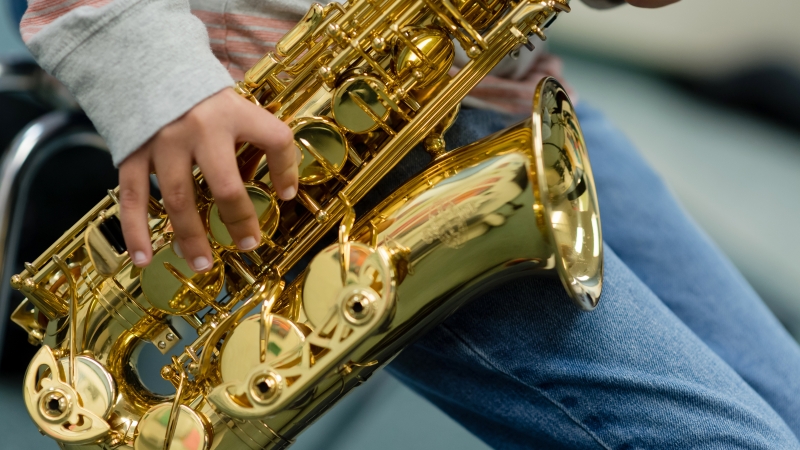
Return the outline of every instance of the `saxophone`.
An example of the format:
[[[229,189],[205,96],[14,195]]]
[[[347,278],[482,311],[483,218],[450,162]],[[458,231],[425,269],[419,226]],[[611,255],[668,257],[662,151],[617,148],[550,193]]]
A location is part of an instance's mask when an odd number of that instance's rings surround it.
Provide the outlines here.
[[[197,207],[205,221],[215,257],[212,271],[197,275],[173,252],[170,220],[159,200],[150,199],[149,216],[154,258],[143,270],[132,265],[121,235],[116,188],[10,283],[26,296],[11,317],[40,348],[27,370],[23,387],[27,410],[39,429],[66,449],[280,449],[288,447],[301,431],[415,339],[479,294],[516,276],[556,275],[578,307],[589,311],[597,305],[602,287],[602,235],[592,174],[579,124],[565,90],[551,77],[539,82],[530,119],[472,144],[446,153],[444,135],[456,118],[461,100],[503,57],[531,44],[528,36],[540,36],[558,14],[569,11],[568,0],[350,0],[345,4],[313,5],[305,17],[235,85],[237,92],[289,124],[302,155],[299,192],[293,201],[277,200],[262,152],[244,142],[235,153],[262,228],[262,246],[251,252],[238,252],[226,230],[201,172],[196,172]],[[353,206],[418,143],[432,155],[429,166],[357,220]],[[464,68],[452,68],[456,44],[470,57]],[[316,247],[335,226],[339,236],[320,251]],[[167,385],[166,391],[154,388],[153,379]]]

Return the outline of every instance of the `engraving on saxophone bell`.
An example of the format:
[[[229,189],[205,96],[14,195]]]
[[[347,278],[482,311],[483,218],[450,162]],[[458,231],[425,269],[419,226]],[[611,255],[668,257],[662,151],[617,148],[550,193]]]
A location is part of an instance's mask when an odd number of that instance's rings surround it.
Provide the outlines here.
[[[212,248],[213,268],[202,275],[192,272],[175,244],[171,220],[160,200],[151,198],[148,208],[153,260],[142,270],[131,263],[118,227],[118,190],[113,190],[11,282],[26,298],[11,316],[39,348],[25,375],[24,394],[27,411],[40,431],[70,450],[121,448],[138,450],[283,449],[325,411],[425,331],[439,323],[479,292],[518,275],[557,273],[574,302],[586,310],[597,305],[602,285],[602,238],[593,181],[581,132],[565,90],[552,78],[538,83],[530,119],[475,143],[447,152],[445,134],[457,119],[461,101],[504,57],[544,30],[559,13],[569,11],[565,0],[353,0],[314,6],[302,20],[247,72],[234,91],[290,125],[298,154],[299,188],[295,200],[280,201],[272,186],[268,161],[257,147],[243,142],[235,151],[246,191],[258,215],[262,239],[257,248],[242,252],[233,242],[202,172],[195,171],[196,205]],[[429,166],[357,218],[354,207],[419,143],[433,156]],[[456,44],[471,58],[462,68],[452,67]],[[318,250],[334,227],[339,228],[336,243]]]
[[[449,202],[437,205],[434,210],[429,213],[427,223],[423,229],[423,241],[427,244],[432,244],[436,239],[449,248],[458,249],[468,240],[467,230],[468,220],[474,216],[478,210],[475,204],[470,202],[457,204]]]

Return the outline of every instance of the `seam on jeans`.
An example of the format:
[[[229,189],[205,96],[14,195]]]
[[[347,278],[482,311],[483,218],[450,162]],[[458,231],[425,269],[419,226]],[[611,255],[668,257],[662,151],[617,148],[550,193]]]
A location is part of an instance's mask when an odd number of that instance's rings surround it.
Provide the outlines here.
[[[576,417],[569,412],[564,405],[552,398],[539,388],[523,381],[517,377],[499,368],[461,336],[445,324],[439,325],[464,345],[467,349],[478,357],[480,361],[494,370],[536,392],[559,409],[605,450],[613,450],[609,445],[604,442],[599,436],[592,431]]]

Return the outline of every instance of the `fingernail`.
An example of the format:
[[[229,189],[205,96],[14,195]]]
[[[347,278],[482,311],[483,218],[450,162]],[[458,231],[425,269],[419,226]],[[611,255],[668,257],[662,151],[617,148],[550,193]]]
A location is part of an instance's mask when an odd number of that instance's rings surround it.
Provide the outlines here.
[[[296,188],[292,185],[282,190],[280,196],[282,200],[290,200],[295,197],[296,192]]]
[[[202,256],[194,259],[193,262],[194,270],[197,271],[203,271],[209,268],[210,264],[208,258]]]
[[[172,246],[174,252],[179,258],[184,259],[184,256],[177,241],[173,241]]]
[[[136,251],[133,255],[132,260],[135,265],[139,266],[143,265],[147,262],[147,258],[144,252],[140,251]]]
[[[242,250],[248,251],[252,250],[256,248],[258,244],[257,238],[249,236],[240,240],[238,247]]]
[[[296,152],[296,160],[298,165],[300,165],[302,163],[303,159],[303,154],[299,147],[295,146]]]

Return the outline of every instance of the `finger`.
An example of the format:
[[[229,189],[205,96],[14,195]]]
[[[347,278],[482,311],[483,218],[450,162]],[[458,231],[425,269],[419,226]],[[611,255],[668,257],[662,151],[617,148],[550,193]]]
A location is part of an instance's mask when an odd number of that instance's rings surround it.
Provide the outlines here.
[[[149,185],[149,152],[144,148],[127,157],[119,166],[119,181],[120,187],[118,196],[120,205],[120,217],[123,234],[128,253],[133,263],[139,267],[143,267],[150,263],[152,255],[151,237],[148,221]]]
[[[279,197],[284,200],[288,200],[294,197],[298,188],[298,168],[297,149],[291,129],[285,124],[267,111],[242,99],[242,107],[237,109],[234,132],[239,140],[250,142],[263,150],[266,154],[269,167],[270,179]]]
[[[203,143],[201,148],[195,153],[195,158],[211,190],[223,222],[226,226],[233,241],[241,250],[249,251],[254,249],[259,245],[261,238],[259,225],[254,207],[244,187],[237,164],[234,151],[234,142],[223,139],[210,139]]]
[[[175,237],[181,252],[189,265],[195,272],[204,272],[212,268],[212,262],[210,246],[206,237],[206,232],[196,207],[195,188],[192,173],[191,153],[182,151],[171,151],[167,148],[163,148],[164,152],[153,149],[154,163],[165,206],[175,233]]]

